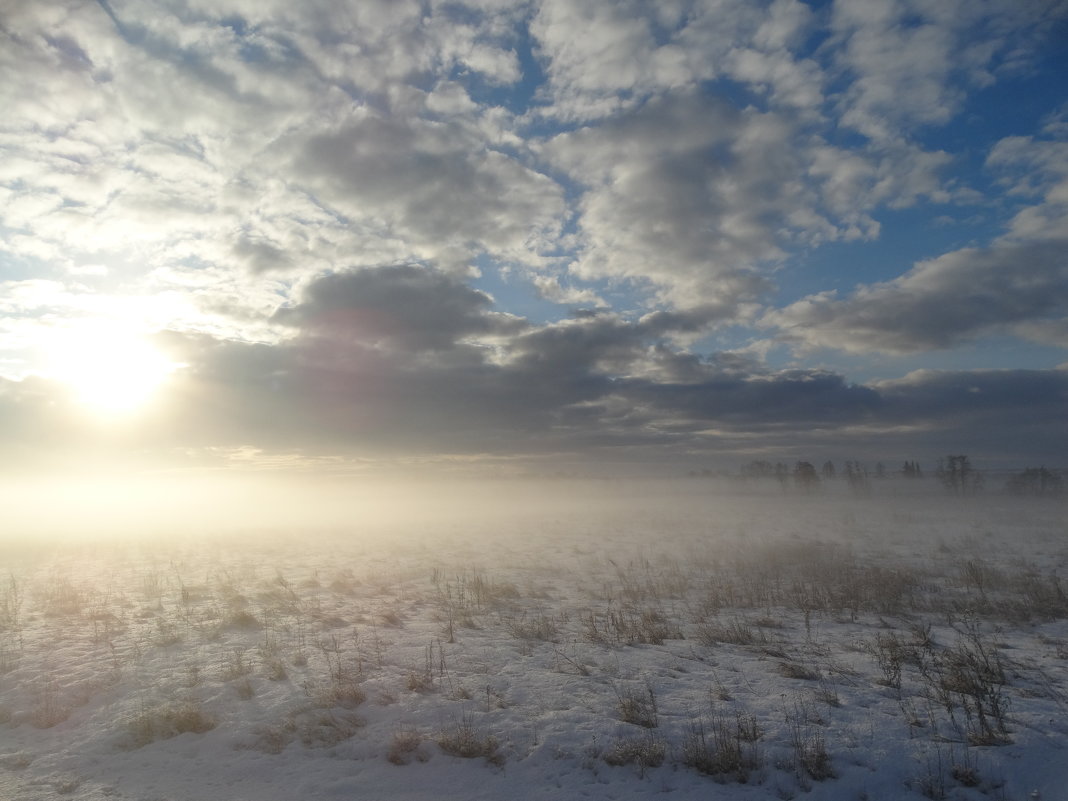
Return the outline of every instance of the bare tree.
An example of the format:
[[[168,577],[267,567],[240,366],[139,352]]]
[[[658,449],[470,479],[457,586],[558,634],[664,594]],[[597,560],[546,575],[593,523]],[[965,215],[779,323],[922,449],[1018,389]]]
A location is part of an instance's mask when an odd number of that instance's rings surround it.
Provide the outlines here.
[[[798,461],[795,466],[793,473],[795,484],[806,492],[810,492],[820,485],[820,479],[815,467],[810,462],[804,461]]]
[[[845,463],[845,475],[851,489],[855,492],[862,493],[866,493],[870,491],[870,484],[868,470],[857,461],[848,459]]]
[[[978,492],[982,486],[982,476],[971,466],[968,455],[950,455],[939,462],[938,476],[946,490],[956,495],[969,495]]]
[[[1055,496],[1061,494],[1063,487],[1062,477],[1044,467],[1037,468],[1028,468],[1020,473],[1010,477],[1006,484],[1006,491],[1013,494],[1039,496]]]

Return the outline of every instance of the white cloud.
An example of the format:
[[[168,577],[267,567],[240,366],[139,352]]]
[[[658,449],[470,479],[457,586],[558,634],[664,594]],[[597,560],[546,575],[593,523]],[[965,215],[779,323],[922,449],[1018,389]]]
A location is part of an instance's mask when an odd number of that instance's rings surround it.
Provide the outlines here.
[[[288,176],[293,183],[308,187],[315,195],[348,218],[400,235],[411,250],[411,258],[435,261],[451,270],[464,270],[481,249],[503,258],[536,262],[540,250],[552,244],[564,208],[561,188],[546,176],[529,169],[503,154],[484,147],[462,126],[383,116],[367,109],[357,109],[346,122],[330,130],[299,135],[280,147],[280,155],[288,160]]]
[[[797,56],[794,50],[802,46],[815,14],[798,0],[776,0],[770,4],[713,0],[687,0],[674,3],[647,4],[606,0],[578,4],[555,0],[542,3],[531,25],[547,67],[551,105],[545,112],[569,120],[585,121],[618,113],[659,92],[681,90],[726,76],[762,92],[770,86],[769,103],[812,110],[822,103],[823,72],[815,61]]]
[[[1029,199],[1039,199],[1038,203],[1021,209],[1010,222],[1007,238],[1021,242],[1063,239],[1068,228],[1068,141],[1015,136],[1001,139],[990,152],[985,165],[998,174],[1010,194]],[[1057,127],[1046,128],[1055,134]]]
[[[583,115],[582,106],[622,91],[642,90],[652,77],[652,59],[655,43],[649,21],[635,2],[608,2],[572,3],[565,0],[548,0],[541,4],[531,24],[531,33],[538,38],[541,54],[548,62],[549,81],[557,94],[558,105],[576,115]]]
[[[651,283],[665,301],[686,307],[716,302],[723,313],[755,299],[766,288],[764,273],[798,243],[812,246],[828,240],[873,238],[880,229],[869,213],[881,204],[905,205],[923,194],[942,196],[931,172],[944,161],[940,156],[877,157],[843,151],[807,134],[790,116],[748,110],[741,112],[724,102],[688,94],[652,100],[636,112],[555,137],[544,145],[544,154],[587,188],[580,204],[579,226],[583,246],[572,268],[583,279],[618,278]]]
[[[478,109],[478,105],[472,100],[464,88],[458,83],[451,81],[442,81],[428,96],[426,102],[428,108],[433,112],[445,115],[453,115],[473,112]]]
[[[595,292],[589,288],[583,289],[572,286],[564,287],[556,276],[541,275],[533,277],[532,282],[540,295],[547,300],[556,303],[570,305],[576,305],[597,308],[608,308],[609,304]]]
[[[794,56],[814,22],[812,12],[794,0],[778,0],[766,7],[732,3],[618,4],[469,4],[464,14],[447,4],[369,2],[346,8],[331,4],[227,3],[123,4],[109,17],[102,8],[75,7],[65,18],[45,10],[18,20],[20,56],[41,79],[38,94],[66,116],[64,131],[42,149],[41,136],[12,133],[10,165],[21,164],[19,180],[34,189],[8,198],[5,224],[26,234],[8,238],[8,246],[75,265],[119,259],[179,273],[195,262],[262,270],[325,271],[346,264],[379,264],[418,258],[463,271],[479,252],[536,266],[568,241],[560,237],[566,212],[562,188],[533,168],[515,120],[506,111],[480,108],[459,79],[435,80],[429,93],[412,84],[470,69],[492,83],[519,79],[514,27],[529,13],[557,113],[573,102],[596,116],[598,103],[621,109],[669,89],[727,73],[767,94],[770,104],[811,114],[821,105],[822,76],[816,62]],[[912,153],[893,159],[853,158],[852,165],[868,162],[863,180],[835,165],[823,198],[818,170],[807,175],[797,126],[788,116],[720,111],[716,120],[698,105],[689,115],[682,107],[659,120],[640,108],[617,126],[559,138],[552,158],[590,188],[577,210],[585,247],[576,265],[584,276],[648,278],[670,302],[749,301],[765,284],[753,270],[782,256],[785,245],[873,235],[878,228],[867,212],[877,203],[901,203],[939,190],[932,176],[938,156]],[[682,165],[701,153],[694,175]],[[66,37],[41,38],[54,26]],[[59,122],[24,114],[41,125]],[[427,111],[447,122],[420,119]]]
[[[947,122],[959,102],[960,93],[948,80],[953,65],[954,31],[921,16],[909,20],[910,10],[905,3],[894,0],[859,0],[855,2],[837,2],[834,7],[833,28],[844,41],[839,61],[855,77],[846,95],[846,106],[841,120],[876,141],[896,140],[900,125],[918,123],[937,124]]]
[[[28,79],[0,82],[0,101],[9,112],[0,123],[0,192],[4,247],[12,256],[37,258],[72,272],[84,264],[107,264],[116,282],[137,264],[145,269],[126,289],[136,292],[171,286],[199,286],[200,302],[213,308],[265,308],[240,272],[324,272],[350,264],[379,264],[414,259],[438,260],[459,271],[483,248],[504,259],[534,263],[555,234],[563,208],[560,190],[550,180],[487,146],[487,139],[515,146],[511,119],[498,113],[484,115],[458,82],[442,81],[430,95],[405,83],[458,68],[480,71],[489,81],[508,82],[518,78],[516,55],[509,47],[517,12],[513,4],[482,3],[476,15],[453,15],[455,7],[443,3],[428,16],[420,2],[365,2],[348,8],[329,3],[131,3],[110,5],[24,5],[6,21],[0,68]],[[340,194],[331,194],[331,167],[308,155],[305,164],[322,168],[309,182],[278,161],[292,143],[328,140],[339,131],[365,134],[364,116],[389,121],[400,141],[376,143],[384,164],[371,164],[354,151],[342,160]],[[416,119],[425,110],[458,118],[447,129]],[[395,116],[370,111],[361,99],[401,107]],[[403,189],[395,194],[389,188],[391,168]],[[209,314],[203,323],[217,331],[218,319]],[[345,169],[360,185],[344,186]],[[372,187],[362,182],[373,174],[381,179]],[[420,169],[433,164],[438,173],[422,175]],[[322,188],[321,198],[304,189]]]
[[[754,45],[768,51],[794,48],[801,42],[813,23],[814,13],[808,5],[797,0],[774,0],[768,9],[767,18],[762,21],[753,37]]]
[[[758,88],[770,87],[770,102],[774,105],[792,107],[807,111],[818,110],[823,102],[822,86],[823,80],[822,70],[815,61],[808,59],[796,60],[783,50],[768,53],[746,48],[737,48],[731,51],[725,66],[733,78]]]
[[[959,112],[968,90],[994,82],[992,71],[1012,55],[1013,47],[1034,37],[1065,12],[1060,1],[1020,2],[1016,0],[944,0],[935,4],[913,0],[835,0],[831,21],[837,64],[850,82],[841,102],[841,121],[877,142],[893,142],[909,134],[916,126],[943,126]]]
[[[1002,172],[1003,181],[1008,184],[1012,194],[1027,196],[1039,195],[1063,191],[1061,184],[1068,176],[1068,131],[1064,140],[1038,139],[1032,136],[1012,136],[1001,139],[993,148],[987,158],[986,166]]]

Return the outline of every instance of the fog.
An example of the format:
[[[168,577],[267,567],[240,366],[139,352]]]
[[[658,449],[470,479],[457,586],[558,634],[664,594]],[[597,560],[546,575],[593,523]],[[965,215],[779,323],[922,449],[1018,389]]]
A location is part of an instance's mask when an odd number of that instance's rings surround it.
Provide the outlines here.
[[[108,473],[7,479],[0,499],[5,507],[4,538],[159,538],[263,532],[272,534],[326,532],[368,536],[384,528],[393,531],[437,525],[448,526],[552,517],[611,518],[640,510],[673,513],[703,513],[730,502],[735,486],[683,480],[604,480],[328,478],[287,475],[170,475]]]
[[[755,523],[774,530],[789,528],[798,515],[859,515],[868,521],[915,512],[921,505],[950,517],[992,505],[1002,508],[1028,502],[1006,496],[995,489],[971,498],[948,496],[934,479],[918,481],[888,480],[876,482],[864,493],[852,492],[845,481],[825,481],[812,491],[767,480],[674,477],[644,479],[532,478],[330,477],[283,474],[202,473],[198,474],[134,473],[101,470],[97,475],[71,474],[7,477],[0,498],[4,511],[3,540],[167,539],[238,534],[304,535],[326,533],[358,537],[393,536],[467,526],[494,531],[527,522],[585,525],[632,521],[636,515],[657,521],[659,529],[682,521],[688,526],[706,524],[709,531],[722,531],[737,523]]]
[[[294,797],[441,798],[443,786],[464,799],[575,797],[635,799],[666,792],[696,799],[729,782],[753,800],[795,797],[820,785],[819,797],[835,801],[867,797],[984,797],[926,791],[954,783],[1004,788],[1004,797],[1053,796],[1063,787],[1064,698],[1068,697],[1068,611],[1063,501],[1002,494],[949,495],[936,480],[883,479],[857,493],[842,479],[805,489],[791,481],[675,477],[645,480],[372,478],[101,471],[20,479],[4,484],[5,525],[0,555],[0,796],[38,801],[76,795],[89,801],[154,797],[280,801]],[[719,726],[745,747],[729,759],[699,733]]]

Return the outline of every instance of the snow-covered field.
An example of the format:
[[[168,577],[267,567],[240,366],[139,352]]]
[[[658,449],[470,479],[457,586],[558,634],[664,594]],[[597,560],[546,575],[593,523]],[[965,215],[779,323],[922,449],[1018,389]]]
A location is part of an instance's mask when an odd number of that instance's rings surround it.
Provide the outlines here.
[[[12,537],[0,544],[0,799],[241,799],[642,798],[661,793],[678,798],[1064,798],[1068,781],[1068,530],[1064,503],[997,496],[948,498],[929,485],[887,480],[861,498],[835,486],[810,495],[754,484],[714,486],[696,479],[671,485],[573,484],[508,496],[504,484],[481,492],[508,501],[482,513],[477,492],[452,506],[424,505],[416,488],[392,520],[366,519],[354,500],[349,523],[326,530],[78,538]]]

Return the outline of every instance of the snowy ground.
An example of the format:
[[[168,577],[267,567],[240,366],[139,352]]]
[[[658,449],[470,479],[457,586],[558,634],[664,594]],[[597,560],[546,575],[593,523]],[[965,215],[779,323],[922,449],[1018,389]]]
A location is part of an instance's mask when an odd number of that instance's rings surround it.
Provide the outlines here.
[[[0,551],[0,799],[439,799],[642,798],[661,793],[677,798],[1063,798],[1068,782],[1068,543],[1063,503],[995,496],[950,499],[927,485],[885,481],[863,498],[836,487],[810,495],[754,485],[713,488],[699,480],[653,488],[616,484],[568,486],[564,504],[528,495],[507,514],[399,514],[391,525],[362,521],[358,507],[345,530],[72,540],[5,541]]]

